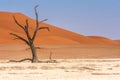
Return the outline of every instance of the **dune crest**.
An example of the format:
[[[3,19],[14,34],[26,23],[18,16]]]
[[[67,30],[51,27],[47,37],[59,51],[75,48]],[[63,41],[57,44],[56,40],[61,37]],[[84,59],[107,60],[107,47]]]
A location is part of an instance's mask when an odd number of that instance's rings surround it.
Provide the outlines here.
[[[45,30],[43,30],[39,31],[39,32],[36,38],[35,43],[38,44],[115,44],[117,43],[113,41],[108,39],[99,38],[93,37],[89,37],[82,35],[66,30],[60,28],[46,23],[40,23],[40,26],[48,27],[50,28],[50,32],[49,32]],[[30,26],[29,30],[32,36],[33,32],[34,27],[35,29],[35,20],[23,14],[19,13],[4,12],[0,12],[0,34],[4,34],[0,36],[0,43],[23,43],[17,40],[13,40],[14,38],[10,35],[8,34],[12,32],[20,35],[26,37],[26,34],[25,36],[23,30],[18,27],[17,26],[15,22],[14,21],[13,16],[15,16],[18,21],[21,25],[25,25],[25,20],[28,19],[29,21],[29,26]]]
[[[104,37],[96,36],[86,36],[60,28],[56,26],[45,23],[38,23],[43,27],[49,27],[50,29],[50,31],[44,30],[39,31],[35,40],[35,45],[36,43],[38,57],[41,59],[48,59],[51,51],[53,54],[52,58],[55,59],[69,59],[88,58],[119,58],[120,56],[119,51],[120,53],[120,46],[118,45],[116,45],[116,43],[119,44],[115,41]],[[21,58],[27,57],[31,57],[30,50],[29,50],[27,45],[25,45],[25,43],[17,39],[13,41],[14,37],[15,36],[12,36],[8,33],[15,33],[26,38],[26,36],[23,30],[20,28],[18,26],[15,22],[13,18],[13,16],[15,16],[19,23],[24,26],[25,24],[25,20],[28,19],[29,23],[29,29],[30,35],[33,35],[34,29],[36,24],[34,19],[30,18],[27,16],[23,14],[19,13],[1,12],[0,13],[0,52],[0,60],[23,59]]]

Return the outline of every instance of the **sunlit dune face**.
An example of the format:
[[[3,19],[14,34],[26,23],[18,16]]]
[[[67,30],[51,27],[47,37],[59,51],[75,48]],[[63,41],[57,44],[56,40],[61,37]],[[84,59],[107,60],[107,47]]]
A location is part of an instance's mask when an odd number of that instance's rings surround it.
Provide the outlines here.
[[[109,39],[97,37],[89,37],[82,35],[72,32],[65,30],[49,24],[43,23],[39,23],[39,26],[44,27],[49,27],[50,29],[50,31],[45,30],[41,30],[39,31],[35,40],[35,43],[38,44],[115,44],[117,43]],[[12,40],[15,38],[8,33],[15,33],[24,37],[25,39],[26,37],[26,36],[23,30],[19,27],[18,26],[15,22],[13,18],[13,16],[15,16],[19,23],[23,26],[27,25],[26,24],[25,21],[28,20],[29,24],[29,32],[32,37],[34,30],[36,26],[35,20],[32,19],[27,16],[24,15],[20,13],[14,13],[4,12],[0,12],[0,34],[4,34],[0,36],[0,43],[23,43],[17,40]]]
[[[60,28],[46,23],[39,23],[39,26],[42,27],[49,27],[50,31],[44,30],[40,30],[37,35],[34,43],[35,43],[38,48],[37,51],[37,53],[39,57],[44,59],[48,59],[50,52],[50,50],[53,54],[52,58],[57,59],[68,59],[75,58],[73,59],[82,58],[116,58],[120,57],[119,52],[120,52],[120,48],[118,45],[116,46],[117,41],[114,41],[110,39],[104,37],[94,36],[86,36],[79,34],[66,30]],[[13,18],[13,14],[15,16],[19,23],[23,26],[25,26],[25,20],[28,19],[29,25],[29,32],[32,37],[34,30],[36,26],[35,20],[32,19],[20,13],[14,13],[0,12],[0,51],[0,59],[20,59],[24,57],[31,57],[30,50],[26,44],[18,39],[15,39],[15,37],[10,35],[9,33],[15,33],[27,39],[27,38],[24,31],[16,24]]]
[[[120,40],[115,40],[116,43],[120,44]]]

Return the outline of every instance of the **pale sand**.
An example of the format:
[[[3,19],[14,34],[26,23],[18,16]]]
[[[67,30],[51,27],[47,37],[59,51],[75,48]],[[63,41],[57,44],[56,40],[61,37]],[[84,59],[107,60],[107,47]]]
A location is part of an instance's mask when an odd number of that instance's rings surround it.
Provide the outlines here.
[[[0,80],[120,80],[120,59],[57,59],[58,63],[30,63],[26,62],[20,63],[6,63],[6,61],[1,61],[0,66]]]
[[[21,59],[28,57],[31,57],[31,53],[27,45],[17,44],[0,44],[0,57],[1,61],[0,66],[0,80],[24,80],[120,80],[120,46],[104,45],[35,45],[42,48],[40,49],[38,49],[37,52],[40,60],[48,60],[49,54],[51,50],[52,54],[53,52],[52,59],[55,59],[59,62],[57,63],[30,63],[26,62],[18,63],[7,63],[7,61],[12,59],[16,60]]]

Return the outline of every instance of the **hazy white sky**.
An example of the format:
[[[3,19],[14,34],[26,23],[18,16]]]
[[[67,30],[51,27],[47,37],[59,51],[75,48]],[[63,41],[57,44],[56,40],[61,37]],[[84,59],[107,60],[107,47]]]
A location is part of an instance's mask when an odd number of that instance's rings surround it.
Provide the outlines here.
[[[30,17],[34,18],[34,11],[33,7],[38,4],[39,4],[39,9],[38,7],[39,13],[39,19],[43,19],[46,18],[50,19],[46,22],[48,23],[74,32],[88,36],[91,35],[99,36],[98,35],[107,37],[113,39],[120,39],[120,0],[1,0],[0,3],[0,11],[15,12],[20,12]]]

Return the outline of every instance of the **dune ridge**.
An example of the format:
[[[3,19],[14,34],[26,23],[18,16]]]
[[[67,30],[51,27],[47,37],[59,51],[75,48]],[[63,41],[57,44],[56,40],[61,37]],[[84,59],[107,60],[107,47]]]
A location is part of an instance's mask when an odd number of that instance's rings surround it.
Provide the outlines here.
[[[35,41],[36,47],[40,47],[37,50],[38,57],[41,59],[48,59],[50,54],[51,51],[53,54],[52,58],[55,59],[69,59],[88,58],[119,58],[120,56],[120,43],[119,45],[118,41],[112,40],[104,37],[98,36],[87,36],[75,33],[58,27],[47,23],[38,23],[43,27],[49,27],[50,29],[50,31],[44,30],[39,31],[39,33],[38,33]],[[25,25],[25,20],[28,19],[29,23],[29,27],[30,35],[34,34],[33,33],[33,29],[35,28],[35,20],[23,14],[19,13],[4,12],[0,12],[0,51],[0,60],[6,60],[17,59],[21,59],[25,57],[31,57],[31,51],[29,50],[27,45],[21,41],[16,39],[16,40],[13,39],[15,38],[8,33],[15,33],[24,37],[25,39],[26,37],[26,35],[25,35],[23,30],[18,27],[15,22],[13,18],[14,15],[18,21],[21,25]]]
[[[63,29],[46,23],[40,23],[39,22],[40,26],[48,27],[50,28],[50,32],[49,32],[46,30],[41,30],[38,34],[35,41],[36,44],[113,44],[113,45],[118,43],[114,41],[106,38],[106,39],[104,38],[103,40],[103,38],[86,36],[82,35],[66,30]],[[35,29],[35,20],[25,15],[20,13],[4,12],[0,12],[0,34],[4,34],[0,36],[0,43],[23,43],[17,40],[13,40],[14,38],[10,35],[8,34],[12,32],[20,35],[26,37],[24,34],[24,32],[18,27],[17,26],[14,21],[13,16],[15,16],[19,23],[23,25],[25,25],[25,20],[28,19],[29,21],[29,26],[30,26],[29,30],[32,36],[33,32],[34,27]]]

